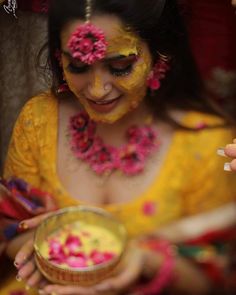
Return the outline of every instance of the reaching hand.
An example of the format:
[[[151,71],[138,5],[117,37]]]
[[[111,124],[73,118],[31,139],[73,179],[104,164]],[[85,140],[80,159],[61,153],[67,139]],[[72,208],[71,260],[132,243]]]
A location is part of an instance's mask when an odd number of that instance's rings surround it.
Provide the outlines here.
[[[232,159],[230,163],[229,162],[229,166],[232,171],[236,171],[236,139],[234,139],[232,144],[228,144],[225,148],[224,151],[226,156],[231,157]]]

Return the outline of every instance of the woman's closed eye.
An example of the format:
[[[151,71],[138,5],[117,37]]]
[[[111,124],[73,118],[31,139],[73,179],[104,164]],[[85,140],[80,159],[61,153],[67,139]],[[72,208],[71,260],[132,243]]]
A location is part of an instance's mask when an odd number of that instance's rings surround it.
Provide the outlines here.
[[[110,73],[115,76],[125,76],[129,74],[132,70],[132,64],[127,64],[129,65],[122,65],[117,66],[111,65],[108,66],[109,68]],[[72,63],[71,63],[67,66],[67,70],[72,73],[77,74],[81,74],[85,73],[89,70],[89,66],[87,65],[79,66]]]
[[[133,69],[133,65],[137,59],[135,56],[130,56],[132,57],[124,58],[124,59],[107,62],[105,62],[105,66],[107,67],[111,74],[118,77],[122,76],[126,76],[131,73],[132,69]],[[86,64],[78,62],[78,63],[71,60],[67,67],[68,71],[74,74],[81,74],[85,73],[89,70],[90,66]]]
[[[117,76],[125,76],[131,73],[133,65],[131,64],[128,65],[120,67],[109,65],[109,69],[112,75]]]
[[[112,75],[117,76],[125,76],[131,73],[133,68],[133,64],[136,62],[137,58],[135,55],[134,56],[130,56],[126,58],[119,60],[110,62],[108,65],[110,71]]]
[[[82,73],[80,74],[87,72],[89,68],[89,66],[87,65],[77,65],[71,62],[67,67],[67,70],[72,73],[78,74]]]

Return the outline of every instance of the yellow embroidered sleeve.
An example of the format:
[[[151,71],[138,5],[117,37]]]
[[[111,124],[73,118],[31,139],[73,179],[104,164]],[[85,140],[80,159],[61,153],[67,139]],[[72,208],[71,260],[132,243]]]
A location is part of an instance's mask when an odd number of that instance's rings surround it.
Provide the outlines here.
[[[10,142],[6,160],[4,170],[4,177],[8,178],[13,176],[21,178],[35,186],[39,186],[40,181],[40,177],[38,171],[37,154],[38,150],[37,146],[36,135],[37,131],[34,125],[34,121],[32,109],[34,103],[31,99],[24,107],[19,116],[16,122]]]

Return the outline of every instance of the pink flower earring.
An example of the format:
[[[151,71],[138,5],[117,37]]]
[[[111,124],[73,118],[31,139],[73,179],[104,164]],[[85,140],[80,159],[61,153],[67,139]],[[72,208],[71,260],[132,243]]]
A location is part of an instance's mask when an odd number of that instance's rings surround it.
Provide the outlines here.
[[[65,79],[63,79],[64,82],[60,85],[59,85],[57,89],[57,93],[62,93],[70,91],[70,89]]]
[[[57,89],[57,93],[62,93],[70,91],[69,87],[64,76],[64,72],[63,74],[63,83],[60,84]],[[55,58],[58,60],[59,64],[60,67],[63,72],[62,68],[61,53],[61,52],[58,48],[55,53]]]
[[[157,90],[160,88],[161,84],[160,80],[164,79],[166,75],[166,72],[171,69],[170,68],[169,61],[170,63],[170,57],[162,54],[161,53],[157,53],[159,54],[159,58],[155,65],[154,66],[148,77],[147,82],[148,87],[152,90]]]

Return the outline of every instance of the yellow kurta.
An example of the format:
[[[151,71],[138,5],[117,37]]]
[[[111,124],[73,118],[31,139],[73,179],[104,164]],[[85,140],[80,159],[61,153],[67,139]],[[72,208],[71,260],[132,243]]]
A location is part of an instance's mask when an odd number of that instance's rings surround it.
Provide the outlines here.
[[[155,178],[149,188],[130,202],[123,204],[104,205],[103,208],[111,212],[125,224],[129,234],[133,237],[157,230],[159,227],[184,217],[208,211],[221,206],[234,200],[236,188],[236,176],[222,170],[225,160],[215,154],[217,149],[232,141],[232,131],[221,128],[210,129],[206,128],[200,131],[176,131],[171,145],[163,163],[161,170]],[[4,177],[16,176],[25,180],[33,185],[51,193],[56,199],[60,207],[82,204],[79,200],[72,198],[61,184],[56,172],[58,113],[58,103],[56,98],[48,93],[32,98],[24,107],[16,123],[10,144],[5,167]],[[220,119],[213,116],[190,111],[183,119],[183,123],[194,128],[200,124],[213,125],[219,123]],[[1,295],[8,294],[3,292],[2,288]]]

